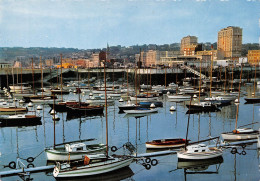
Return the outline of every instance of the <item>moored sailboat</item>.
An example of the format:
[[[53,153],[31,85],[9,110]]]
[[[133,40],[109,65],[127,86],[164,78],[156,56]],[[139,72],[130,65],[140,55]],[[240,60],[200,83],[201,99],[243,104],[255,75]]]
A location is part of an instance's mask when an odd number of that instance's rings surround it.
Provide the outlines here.
[[[189,126],[190,113],[189,113],[187,126],[186,139],[186,143],[184,149],[177,153],[178,160],[202,160],[213,159],[218,157],[222,157],[223,152],[222,151],[222,150],[215,147],[211,148],[204,144],[192,145],[187,146],[187,141]],[[191,106],[191,98],[190,101],[189,105]]]
[[[63,144],[61,146],[57,146],[56,144],[55,148],[45,149],[47,160],[52,161],[65,161],[72,160],[70,161],[77,160],[81,160],[84,155],[93,153],[100,152],[105,150],[105,145],[103,144],[87,144],[80,142],[79,143]]]
[[[235,130],[234,130],[231,132],[225,132],[221,134],[221,135],[225,142],[226,141],[236,141],[252,139],[256,139],[259,133],[257,130],[254,130],[250,128],[237,128],[238,117],[239,105],[240,94],[241,82],[243,66],[241,66],[241,71],[240,75],[239,88],[238,103],[236,103],[237,107],[236,112],[236,119]]]
[[[184,147],[186,142],[186,140],[181,138],[174,138],[172,139],[161,139],[153,140],[149,142],[146,142],[145,144],[147,149],[160,149],[177,148]]]
[[[97,175],[113,171],[118,170],[121,168],[129,166],[133,160],[133,156],[118,156],[120,157],[112,156],[108,156],[108,130],[107,109],[107,102],[105,102],[106,116],[106,154],[98,155],[88,155],[84,156],[84,160],[81,162],[73,162],[62,164],[57,163],[56,167],[54,168],[53,175],[56,178],[63,178],[87,176]],[[107,61],[104,61],[104,70],[105,90],[105,100],[107,99],[106,88],[106,77],[105,68],[106,64],[105,63]]]

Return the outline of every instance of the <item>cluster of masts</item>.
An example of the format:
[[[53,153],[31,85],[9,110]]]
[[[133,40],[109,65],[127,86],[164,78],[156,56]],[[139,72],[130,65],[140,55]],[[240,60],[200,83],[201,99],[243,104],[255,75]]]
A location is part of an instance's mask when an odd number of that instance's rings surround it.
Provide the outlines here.
[[[50,148],[46,148],[45,152],[48,160],[57,161],[56,165],[53,172],[53,177],[75,177],[95,175],[113,171],[130,165],[135,158],[133,154],[110,156],[108,154],[108,143],[104,144],[87,144],[80,142],[57,145],[55,141],[55,121],[58,121],[57,112],[61,112],[65,111],[69,114],[78,115],[102,115],[105,107],[106,123],[107,121],[107,105],[115,101],[120,100],[119,111],[136,117],[158,112],[157,107],[163,106],[162,102],[158,101],[160,94],[167,94],[168,101],[189,101],[190,103],[186,105],[188,109],[188,117],[187,134],[186,138],[158,139],[146,143],[147,149],[155,149],[168,148],[172,149],[179,148],[183,149],[177,152],[178,160],[207,160],[222,157],[223,152],[221,148],[214,147],[203,144],[193,144],[189,142],[188,137],[189,122],[190,114],[194,111],[215,111],[219,110],[221,106],[227,105],[237,99],[237,111],[239,106],[241,79],[241,74],[240,77],[239,88],[238,92],[233,92],[228,93],[219,91],[213,93],[212,84],[212,77],[210,81],[210,96],[202,100],[202,96],[206,95],[206,91],[201,88],[201,80],[200,78],[199,89],[189,86],[180,87],[177,83],[170,83],[167,87],[158,85],[153,86],[149,85],[140,85],[139,91],[135,85],[135,90],[128,87],[128,78],[125,90],[121,85],[117,85],[113,82],[109,87],[106,82],[106,74],[104,74],[104,85],[100,84],[92,87],[79,80],[70,83],[63,87],[62,76],[61,72],[61,82],[60,86],[54,89],[48,89],[41,86],[41,90],[39,94],[32,93],[29,85],[24,84],[9,86],[10,91],[3,89],[7,97],[14,100],[15,105],[11,106],[4,101],[0,107],[0,113],[7,112],[15,113],[16,115],[0,118],[1,126],[8,125],[10,121],[19,123],[24,122],[40,122],[41,116],[22,114],[16,114],[17,112],[28,112],[28,107],[16,106],[17,98],[23,98],[18,102],[22,104],[27,103],[29,108],[32,104],[47,104],[51,107],[54,121],[54,145]],[[224,141],[234,141],[249,140],[258,138],[259,132],[250,128],[237,128],[237,117],[235,130],[221,134]],[[65,100],[63,96],[70,93],[72,88],[78,96],[78,100]],[[83,101],[82,96],[88,93],[89,97]],[[258,97],[253,96],[254,102],[260,101]],[[171,107],[171,111],[176,111],[175,107]],[[188,79],[183,81],[190,82]],[[104,73],[105,71],[105,63],[104,65]],[[94,77],[91,81],[95,81]],[[137,79],[134,84],[137,84]]]

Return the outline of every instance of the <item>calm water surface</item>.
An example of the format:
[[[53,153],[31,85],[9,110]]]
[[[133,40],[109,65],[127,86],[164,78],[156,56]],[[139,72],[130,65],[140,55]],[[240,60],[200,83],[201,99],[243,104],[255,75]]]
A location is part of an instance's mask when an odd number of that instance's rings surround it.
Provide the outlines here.
[[[89,180],[260,180],[259,167],[259,158],[256,143],[245,147],[246,155],[238,154],[231,154],[229,149],[225,149],[223,153],[223,160],[212,161],[204,163],[179,163],[176,154],[154,157],[159,161],[158,165],[152,167],[148,170],[141,165],[142,161],[132,163],[129,168],[121,170],[115,173],[108,174],[103,176],[93,177]],[[163,108],[158,108],[159,112],[157,114],[153,114],[138,118],[134,117],[129,117],[124,114],[119,114],[118,104],[120,104],[117,99],[114,104],[108,107],[109,137],[109,145],[120,147],[126,142],[130,142],[137,147],[138,153],[146,153],[145,142],[153,139],[181,137],[185,139],[188,117],[186,105],[188,102],[177,103],[168,101],[166,95],[159,98],[164,103]],[[34,162],[35,166],[42,166],[47,164],[45,153],[41,151],[46,147],[52,146],[54,137],[53,122],[49,113],[50,107],[46,104],[43,110],[36,113],[42,115],[42,125],[27,127],[4,127],[0,128],[0,171],[10,170],[2,167],[12,161],[16,161],[17,157],[22,158],[37,157]],[[97,140],[89,143],[105,143],[105,116],[84,117],[73,119],[67,119],[67,113],[57,113],[61,119],[55,123],[56,131],[56,143],[59,143],[81,139],[96,138]],[[221,111],[217,112],[194,114],[190,114],[189,139],[192,141],[202,140],[211,137],[219,136],[223,132],[230,131],[235,128],[236,112],[236,105],[232,104],[221,108]],[[239,109],[238,126],[260,121],[260,109],[259,104],[244,104],[244,98],[242,95]],[[30,176],[35,180],[55,180],[51,173],[34,173]],[[23,180],[16,176],[0,178],[0,180]],[[247,86],[242,89],[250,94],[254,90],[252,86]],[[171,113],[168,109],[172,106],[176,106],[177,111]],[[70,93],[67,97],[75,99],[79,96]],[[259,129],[260,123],[252,125],[254,129]],[[238,148],[238,152],[242,153],[242,148]],[[117,153],[123,153],[122,148]],[[215,143],[212,141],[206,143],[213,144]],[[84,178],[81,180],[88,180]]]

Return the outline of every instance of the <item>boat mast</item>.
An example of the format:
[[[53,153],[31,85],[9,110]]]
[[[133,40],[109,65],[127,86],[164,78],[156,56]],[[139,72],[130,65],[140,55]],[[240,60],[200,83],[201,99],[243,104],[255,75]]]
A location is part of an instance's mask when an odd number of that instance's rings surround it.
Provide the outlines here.
[[[41,83],[42,95],[42,99],[43,97],[43,76],[42,63],[42,57],[40,55],[40,59],[41,73]]]
[[[129,93],[128,90],[129,92],[128,87],[128,67],[127,70],[127,100],[129,96]]]
[[[241,84],[242,74],[243,68],[243,64],[241,64],[240,80],[239,83],[239,88],[238,101],[237,106],[236,117],[235,130],[237,129],[238,114],[239,110],[239,104],[240,100],[239,102],[240,96],[240,92]]]
[[[166,65],[165,67],[165,90],[167,88],[166,79],[166,73],[167,69],[166,71]]]
[[[230,91],[232,92],[233,82],[233,70],[234,64],[232,62],[232,72],[231,85]]]
[[[150,69],[150,90],[152,90],[151,81],[151,66]]]
[[[226,92],[226,66],[225,68],[225,75],[224,88],[224,95]]]
[[[108,127],[107,112],[107,99],[106,84],[106,70],[105,70],[107,55],[108,57],[108,52],[105,54],[107,54],[104,60],[104,77],[105,91],[105,111],[106,125],[106,155],[108,158]]]
[[[88,88],[90,91],[90,78],[89,65],[89,60],[88,62]]]
[[[135,68],[135,88],[136,92],[135,96],[136,100],[135,98],[136,102],[136,106],[137,104],[137,88],[138,90],[137,85],[137,68]]]
[[[60,54],[61,64],[61,81],[60,79],[61,85],[61,101],[63,101],[63,97],[62,92],[63,86],[62,73],[62,54]]]
[[[184,149],[186,150],[187,145],[188,143],[187,138],[188,140],[188,131],[189,127],[190,113],[190,109],[192,97],[191,95],[190,100],[188,114],[188,120],[186,134],[185,145]]]
[[[32,59],[32,72],[33,86],[33,92],[35,96],[35,94],[34,81],[34,74],[33,61],[33,57]]]
[[[56,121],[55,114],[55,96],[53,96],[53,108],[54,114],[53,118],[54,128],[53,126],[54,130],[54,143],[53,147],[55,150],[55,143],[56,145],[55,139],[56,141],[55,134],[56,134],[55,131],[55,119]],[[54,95],[55,95],[55,94],[54,93]]]
[[[22,82],[22,64],[21,67],[21,93],[23,93]]]
[[[256,85],[255,86],[256,82],[256,62],[255,65],[255,71],[254,84],[254,90],[253,97],[255,97],[255,93]]]
[[[77,72],[78,86],[78,90],[76,92],[78,93],[79,105],[79,109],[81,105],[81,101],[79,87],[79,78],[78,65],[77,67]]]
[[[201,74],[202,64],[202,60],[200,60],[200,73],[199,86],[199,101],[200,103],[200,99],[201,87]]]
[[[211,51],[211,65],[210,78],[210,97],[212,97],[211,92],[211,88],[212,90],[211,86],[212,88],[212,75],[213,61],[213,51]]]
[[[15,92],[14,77],[14,72],[13,68],[15,67],[12,67],[12,78],[14,91]]]

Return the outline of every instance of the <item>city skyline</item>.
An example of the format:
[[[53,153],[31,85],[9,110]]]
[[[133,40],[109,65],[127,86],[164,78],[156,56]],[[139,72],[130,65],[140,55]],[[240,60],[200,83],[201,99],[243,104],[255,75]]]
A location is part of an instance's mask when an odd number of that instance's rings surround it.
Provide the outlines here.
[[[86,49],[106,47],[107,43],[112,46],[120,45],[125,46],[148,44],[163,44],[180,43],[182,38],[189,35],[198,37],[198,42],[217,42],[218,31],[223,28],[230,26],[237,26],[243,29],[243,43],[258,43],[260,32],[259,26],[260,8],[260,0],[242,0],[238,1],[232,0],[140,0],[96,0],[92,1],[74,0],[44,0],[36,1],[32,0],[22,1],[6,1],[0,0],[0,47],[60,47]]]

